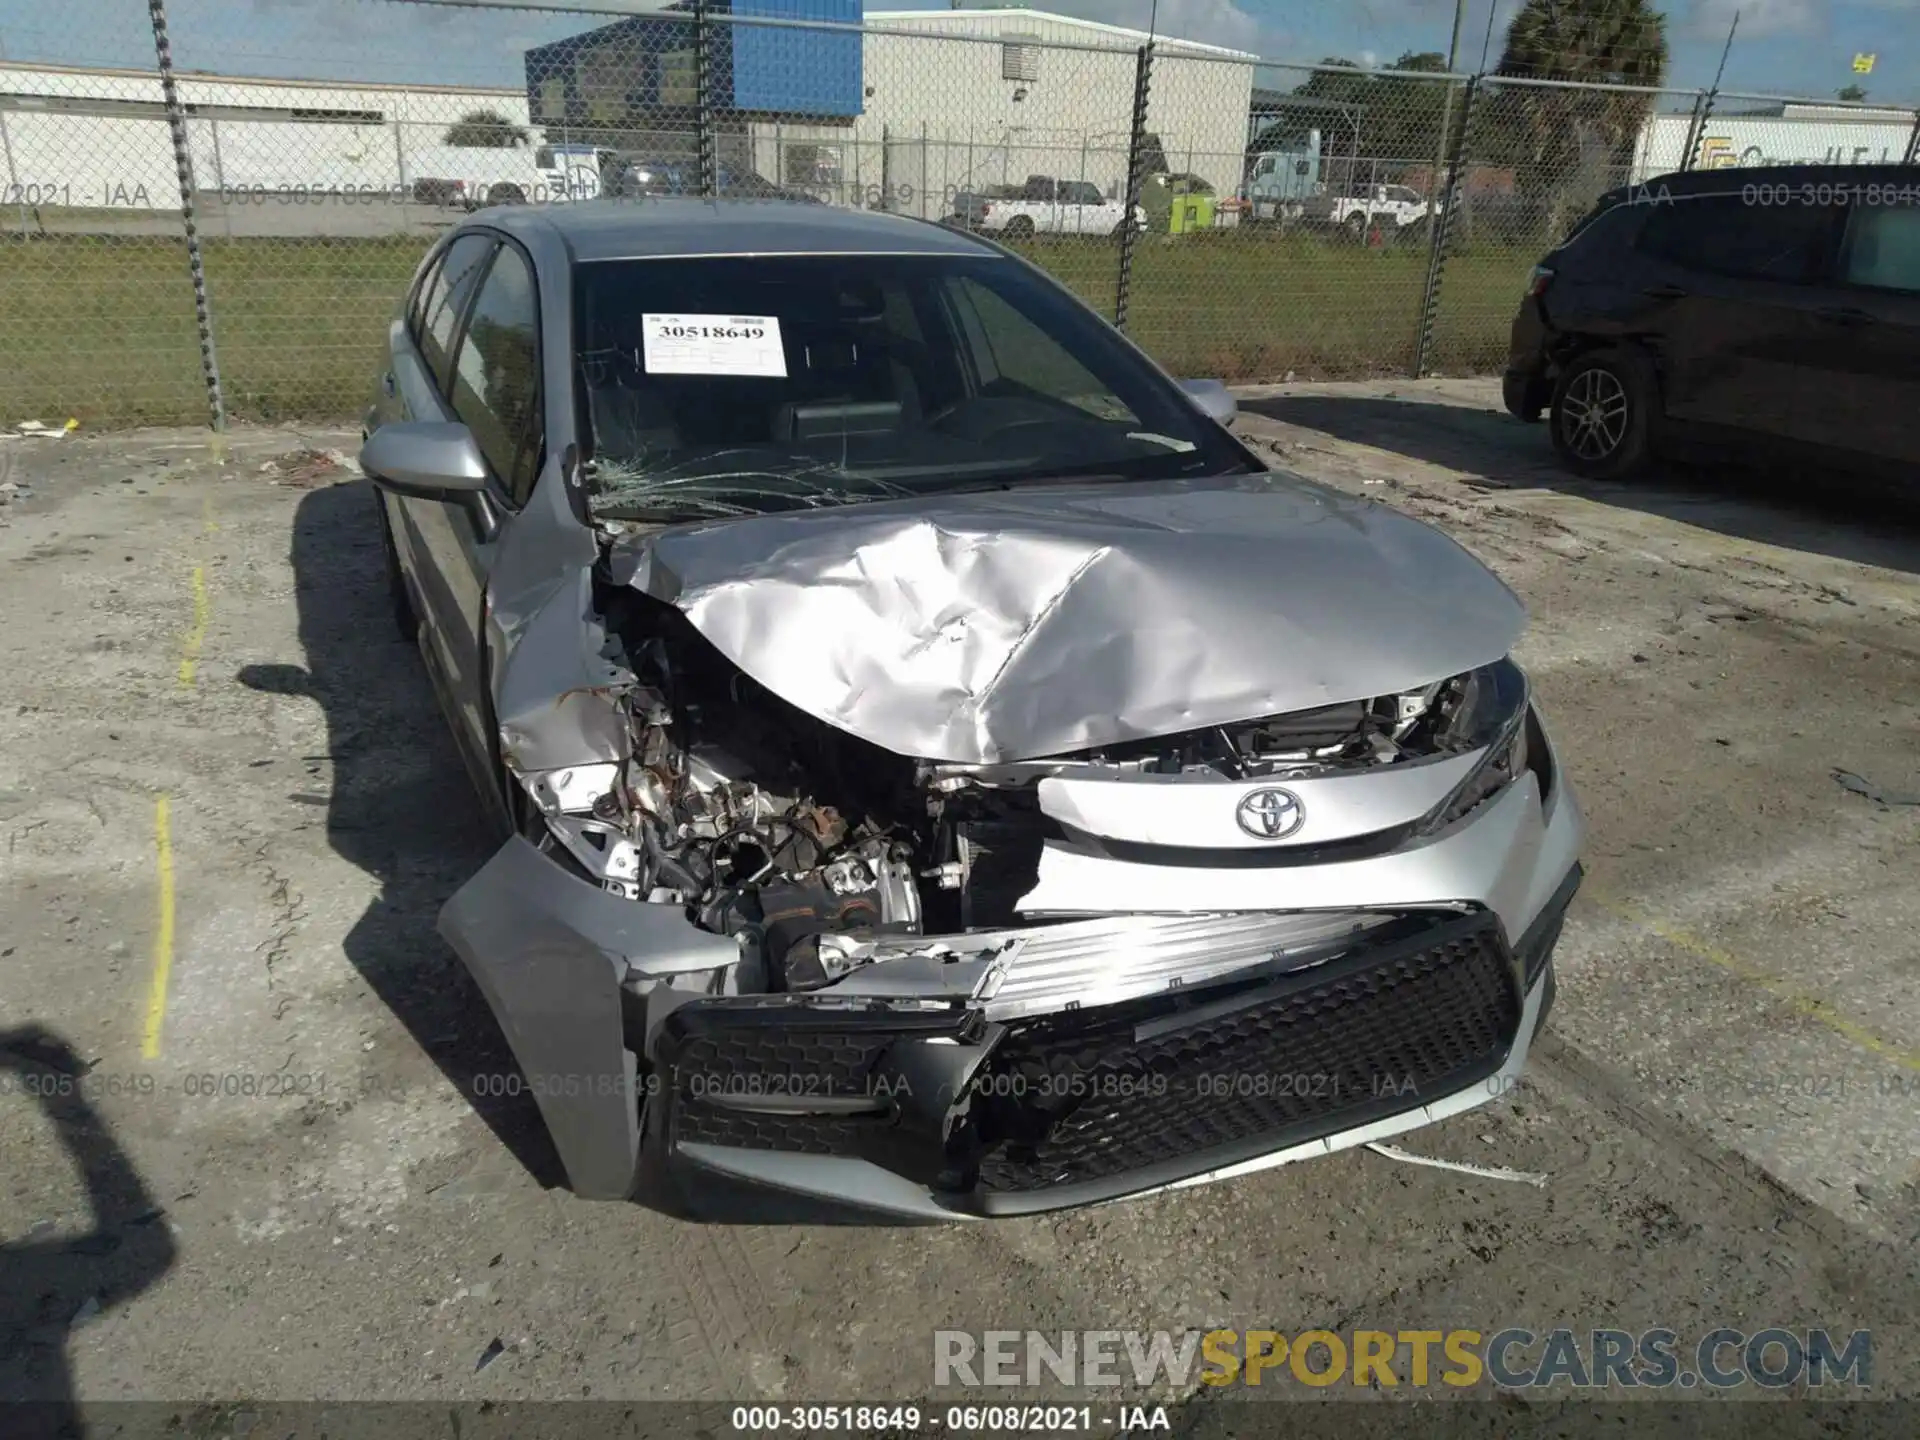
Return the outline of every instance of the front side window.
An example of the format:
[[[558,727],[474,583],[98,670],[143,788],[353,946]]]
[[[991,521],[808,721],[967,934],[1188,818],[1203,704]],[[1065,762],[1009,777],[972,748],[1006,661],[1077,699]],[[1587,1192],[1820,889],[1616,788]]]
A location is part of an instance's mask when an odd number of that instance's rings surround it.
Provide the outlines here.
[[[417,343],[420,339],[426,311],[435,293],[435,287],[441,272],[440,257],[436,257],[426,274],[420,277],[409,299],[407,310],[407,332]]]
[[[525,257],[515,246],[503,243],[475,299],[455,367],[451,400],[452,408],[472,432],[485,459],[517,505],[525,503],[537,475],[540,451],[538,322],[533,273]]]
[[[1812,278],[1834,214],[1833,207],[1805,205],[1761,206],[1747,204],[1736,194],[1679,197],[1651,205],[1638,242],[1641,251],[1691,270],[1734,277],[1797,282]]]
[[[1844,283],[1920,295],[1920,210],[1909,206],[1857,207],[1850,211],[1839,274]]]
[[[736,514],[1088,476],[1120,480],[1230,473],[1253,468],[1243,450],[1104,325],[1049,281],[1015,261],[991,256],[801,256],[592,262],[577,270],[578,378],[593,444],[594,509],[603,515]]]

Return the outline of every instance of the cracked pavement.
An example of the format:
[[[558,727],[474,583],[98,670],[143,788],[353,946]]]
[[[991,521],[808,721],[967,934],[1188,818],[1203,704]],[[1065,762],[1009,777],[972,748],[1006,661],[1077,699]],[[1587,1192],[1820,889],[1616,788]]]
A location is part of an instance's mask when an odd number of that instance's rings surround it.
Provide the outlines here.
[[[1589,877],[1560,946],[1560,1001],[1521,1094],[1402,1140],[1414,1152],[1547,1173],[1544,1190],[1408,1166],[1362,1152],[1101,1210],[960,1229],[697,1228],[633,1206],[583,1204],[559,1189],[529,1101],[497,1093],[510,1066],[488,1015],[432,927],[435,910],[488,853],[480,817],[416,657],[392,635],[366,483],[292,451],[354,448],[352,431],[239,430],[222,465],[192,431],[6,442],[12,478],[32,491],[0,509],[6,701],[0,712],[0,1049],[0,1392],[0,1396],[518,1399],[546,1397],[822,1400],[926,1395],[934,1329],[1615,1326],[1873,1328],[1876,1393],[1916,1394],[1916,1116],[1920,1114],[1920,808],[1880,805],[1833,780],[1836,766],[1895,792],[1920,788],[1920,526],[1909,513],[1807,483],[1684,473],[1618,486],[1580,483],[1554,466],[1544,434],[1504,417],[1488,382],[1430,381],[1243,391],[1243,431],[1293,469],[1433,520],[1498,570],[1534,617],[1521,652],[1591,820]],[[31,1072],[85,1093],[92,1143],[18,1078]]]

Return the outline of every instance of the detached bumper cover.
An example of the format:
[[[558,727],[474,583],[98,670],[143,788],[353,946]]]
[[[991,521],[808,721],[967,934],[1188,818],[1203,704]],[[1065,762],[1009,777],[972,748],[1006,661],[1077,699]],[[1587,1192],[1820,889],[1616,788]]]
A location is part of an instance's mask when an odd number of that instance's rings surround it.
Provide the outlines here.
[[[1312,964],[1202,990],[995,1025],[962,1008],[821,1007],[761,999],[693,1002],[673,1012],[662,1035],[657,1143],[685,1189],[708,1180],[743,1182],[906,1218],[996,1217],[1101,1202],[1356,1144],[1498,1096],[1518,1070],[1551,994],[1550,953],[1579,875],[1575,870],[1518,948],[1509,947],[1490,913],[1410,917]]]

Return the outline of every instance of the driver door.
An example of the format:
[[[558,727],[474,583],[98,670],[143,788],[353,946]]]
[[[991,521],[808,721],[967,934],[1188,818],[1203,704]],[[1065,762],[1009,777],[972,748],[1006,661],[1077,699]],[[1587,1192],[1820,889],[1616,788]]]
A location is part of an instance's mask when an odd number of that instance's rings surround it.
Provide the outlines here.
[[[402,500],[413,536],[428,629],[433,632],[443,699],[467,760],[486,795],[497,793],[497,765],[484,645],[487,582],[499,547],[531,493],[544,454],[539,382],[539,323],[533,262],[514,242],[490,238],[485,267],[456,323],[445,331],[444,366],[436,371],[438,415],[415,417],[456,420],[468,426],[489,469],[489,487],[479,505],[412,498]]]

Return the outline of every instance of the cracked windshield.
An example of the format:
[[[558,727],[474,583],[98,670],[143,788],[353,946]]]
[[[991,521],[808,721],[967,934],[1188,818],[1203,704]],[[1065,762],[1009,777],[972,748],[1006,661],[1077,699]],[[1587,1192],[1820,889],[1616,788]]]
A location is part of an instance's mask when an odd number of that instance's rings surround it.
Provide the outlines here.
[[[826,256],[613,261],[582,265],[578,285],[581,384],[593,440],[592,509],[604,519],[672,519],[743,514],[1056,479],[1160,479],[1248,468],[1205,416],[1177,396],[1094,317],[1010,258]]]

